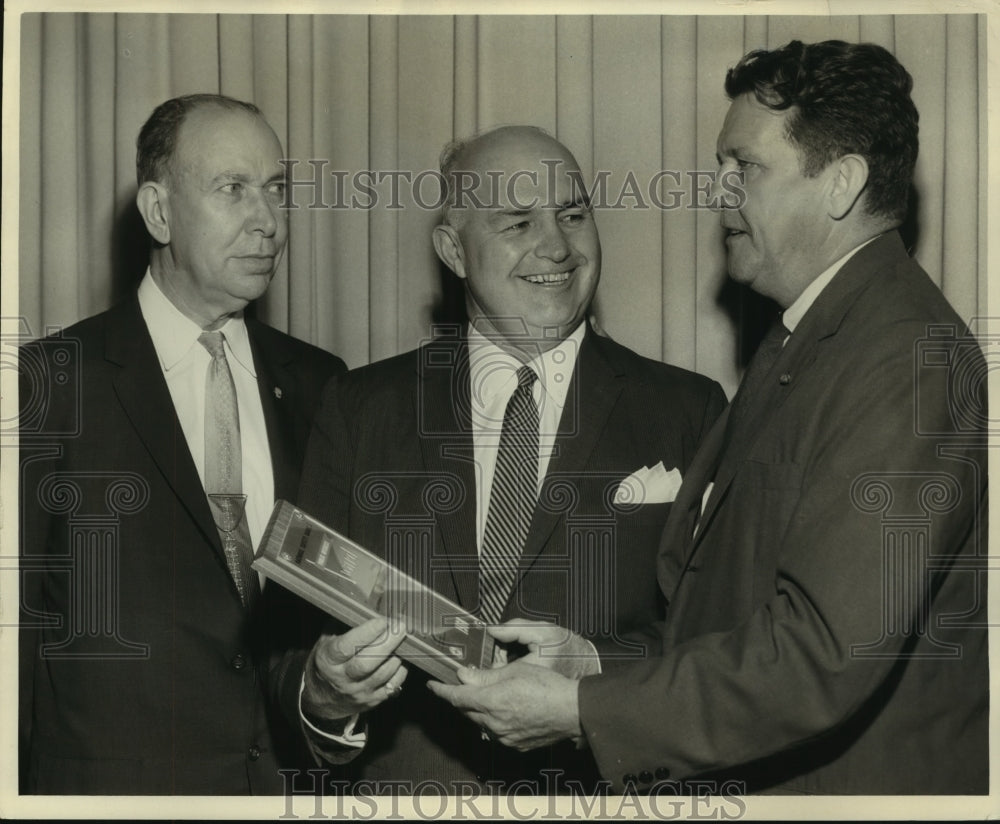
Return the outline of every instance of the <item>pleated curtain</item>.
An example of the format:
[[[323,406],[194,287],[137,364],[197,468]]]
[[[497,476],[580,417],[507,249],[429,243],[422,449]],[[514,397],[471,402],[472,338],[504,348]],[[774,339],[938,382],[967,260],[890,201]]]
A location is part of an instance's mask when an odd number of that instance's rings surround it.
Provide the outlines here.
[[[279,136],[298,180],[310,181],[320,169],[323,202],[313,209],[313,187],[294,186],[289,247],[276,280],[256,310],[260,318],[360,365],[413,348],[454,315],[456,282],[437,262],[429,237],[437,212],[419,206],[405,184],[390,209],[388,181],[376,187],[380,202],[371,208],[333,206],[337,181],[348,195],[357,172],[406,172],[412,178],[435,167],[445,142],[498,124],[531,123],[549,130],[575,152],[588,180],[605,173],[609,205],[596,213],[604,250],[604,269],[594,314],[607,333],[640,353],[709,374],[732,394],[759,326],[759,300],[726,283],[724,249],[716,213],[696,207],[698,174],[715,170],[715,140],[728,104],[723,89],[724,74],[747,50],[832,38],[879,43],[895,53],[913,76],[921,139],[915,208],[905,236],[915,255],[966,320],[985,313],[985,19],[977,15],[783,16],[413,16],[30,13],[21,15],[19,275],[19,311],[25,329],[35,336],[105,309],[132,289],[145,268],[146,236],[135,208],[135,136],[154,107],[172,95],[215,91],[257,103]],[[659,174],[661,205],[650,203],[649,184]],[[427,178],[423,204],[433,200],[434,182]]]

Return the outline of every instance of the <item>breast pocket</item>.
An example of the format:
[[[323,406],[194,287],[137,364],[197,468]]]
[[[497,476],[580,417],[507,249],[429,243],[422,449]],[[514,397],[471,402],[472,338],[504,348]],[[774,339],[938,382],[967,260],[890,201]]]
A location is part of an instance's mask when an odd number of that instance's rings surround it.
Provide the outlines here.
[[[664,604],[657,578],[658,553],[665,525],[672,503],[643,504],[631,512],[617,512],[614,521],[614,566],[616,581],[616,594],[620,614],[631,623],[661,619]]]
[[[662,528],[670,511],[671,502],[653,503],[639,505],[633,508],[620,508],[615,511],[615,524],[622,529],[641,528],[658,525]]]

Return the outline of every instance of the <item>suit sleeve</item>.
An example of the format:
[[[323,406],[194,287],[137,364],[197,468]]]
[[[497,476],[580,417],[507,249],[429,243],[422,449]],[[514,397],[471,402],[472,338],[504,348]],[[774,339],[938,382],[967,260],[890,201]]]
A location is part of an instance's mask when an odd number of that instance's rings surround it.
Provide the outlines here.
[[[929,432],[951,430],[944,370],[923,370],[915,380],[912,348],[897,342],[919,338],[923,330],[911,325],[888,329],[851,368],[852,383],[816,412],[822,433],[804,463],[800,494],[779,546],[766,548],[776,554],[774,594],[743,623],[731,629],[693,637],[654,659],[580,682],[580,720],[603,775],[617,784],[626,776],[659,764],[677,779],[736,766],[788,750],[837,729],[854,716],[889,679],[913,633],[885,634],[884,547],[881,521],[864,497],[884,494],[877,484],[866,489],[859,481],[893,469],[892,493],[900,502],[926,494],[940,498],[930,518],[930,554],[948,558],[972,543],[976,510],[985,493],[985,474],[974,466],[983,451],[970,446],[958,460],[942,461],[938,451],[941,439],[914,434],[915,403]],[[927,607],[926,598],[900,603],[892,618],[913,628]],[[861,657],[852,653],[858,645],[885,637],[884,656]],[[921,574],[937,577],[916,582],[909,592],[937,592],[943,571],[928,573],[923,565]],[[923,492],[930,475],[952,475],[956,495],[949,481]],[[761,548],[749,543],[745,552],[760,552]],[[754,540],[741,534],[731,540]]]
[[[349,428],[342,407],[345,394],[340,377],[333,377],[324,389],[318,413],[315,417],[307,446],[296,504],[309,514],[334,529],[347,533],[350,500],[350,469],[353,459],[351,445],[355,442],[348,432]],[[305,745],[315,761],[336,764],[351,761],[360,751],[357,735],[349,741],[314,730],[301,713],[300,700],[304,668],[309,655],[308,648],[284,654],[272,667],[271,675],[272,693],[276,693],[285,716],[292,725],[301,732]],[[345,627],[334,619],[327,617],[325,632],[343,632]],[[307,647],[317,640],[320,631],[318,627],[308,640]]]

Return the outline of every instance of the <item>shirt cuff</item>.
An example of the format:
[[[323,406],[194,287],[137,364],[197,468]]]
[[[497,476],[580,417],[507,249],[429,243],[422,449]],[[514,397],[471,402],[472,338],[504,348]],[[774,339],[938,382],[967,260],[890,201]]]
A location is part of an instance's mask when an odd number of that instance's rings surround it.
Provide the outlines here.
[[[315,736],[340,745],[359,749],[365,746],[367,739],[366,729],[356,730],[360,717],[359,713],[345,719],[338,719],[333,723],[344,724],[343,730],[335,733],[324,730],[308,718],[302,707],[302,697],[305,687],[304,674],[299,686],[298,709],[300,719],[306,730],[307,739]]]
[[[603,671],[598,651],[594,644],[589,639],[583,638],[593,656],[592,665],[596,668],[596,672],[590,672],[584,674],[586,675],[599,675],[603,673]]]

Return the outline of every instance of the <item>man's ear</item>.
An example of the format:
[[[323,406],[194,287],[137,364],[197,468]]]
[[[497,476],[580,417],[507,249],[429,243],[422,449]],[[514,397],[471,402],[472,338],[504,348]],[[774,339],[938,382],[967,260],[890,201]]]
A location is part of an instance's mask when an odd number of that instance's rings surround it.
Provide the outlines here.
[[[168,192],[162,184],[151,181],[147,181],[139,187],[136,198],[137,206],[149,233],[155,241],[162,245],[168,245],[170,240]]]
[[[847,154],[833,162],[832,176],[828,198],[830,216],[836,220],[844,218],[853,208],[867,184],[869,171],[867,162],[864,157],[856,154]]]
[[[467,277],[465,265],[465,253],[457,231],[453,226],[446,224],[440,224],[434,228],[432,236],[434,248],[440,260],[458,276],[463,279]]]

